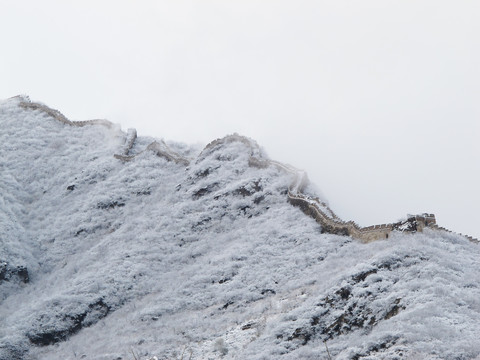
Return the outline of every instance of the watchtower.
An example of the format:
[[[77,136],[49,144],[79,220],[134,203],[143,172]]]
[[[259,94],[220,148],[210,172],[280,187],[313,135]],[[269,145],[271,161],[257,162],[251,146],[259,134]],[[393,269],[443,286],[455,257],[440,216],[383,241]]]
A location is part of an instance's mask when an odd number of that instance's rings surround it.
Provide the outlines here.
[[[430,227],[434,225],[436,225],[436,219],[434,214],[422,213],[424,214],[416,215],[414,216],[417,223],[417,231],[422,232],[425,227]]]

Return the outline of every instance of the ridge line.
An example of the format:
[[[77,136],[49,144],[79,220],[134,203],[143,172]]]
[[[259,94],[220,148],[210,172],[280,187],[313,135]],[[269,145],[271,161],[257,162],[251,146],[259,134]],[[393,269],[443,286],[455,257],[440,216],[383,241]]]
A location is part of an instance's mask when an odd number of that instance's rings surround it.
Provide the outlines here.
[[[259,152],[260,148],[254,141],[244,136],[235,133],[215,140],[206,145],[197,158],[197,162],[209,150],[220,144],[238,141],[243,143],[249,147],[251,151],[249,162],[249,166],[264,168],[272,165],[296,176],[288,188],[287,196],[289,203],[300,208],[305,214],[314,218],[322,227],[322,232],[350,236],[365,243],[382,239],[388,239],[391,231],[410,232],[422,232],[425,227],[462,236],[472,242],[479,243],[479,240],[468,235],[457,233],[437,225],[434,214],[409,215],[407,221],[362,227],[352,221],[345,221],[338,217],[328,205],[317,198],[312,198],[302,192],[309,182],[306,173],[291,166],[269,159],[260,159],[254,155]],[[114,154],[114,157],[123,161],[130,161],[140,154],[146,151],[152,151],[158,156],[173,162],[187,166],[190,164],[190,160],[171,150],[163,140],[150,143],[145,150],[133,155],[129,155],[137,137],[136,129],[128,129],[123,154]],[[59,111],[40,103],[33,102],[26,96],[16,96],[10,99],[20,99],[18,105],[22,108],[45,113],[58,121],[71,126],[81,127],[93,125],[101,125],[110,128],[115,127],[113,123],[104,119],[97,119],[82,121],[70,121]],[[328,210],[330,216],[321,209],[320,205]]]

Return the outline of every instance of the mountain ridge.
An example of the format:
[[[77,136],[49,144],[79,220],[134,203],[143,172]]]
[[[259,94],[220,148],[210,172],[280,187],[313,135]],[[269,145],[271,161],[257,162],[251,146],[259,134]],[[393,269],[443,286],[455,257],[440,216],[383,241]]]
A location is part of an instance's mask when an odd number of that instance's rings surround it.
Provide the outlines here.
[[[407,215],[408,220],[394,223],[372,225],[361,227],[353,221],[345,221],[339,218],[326,203],[316,198],[311,198],[301,193],[308,182],[307,174],[291,166],[269,159],[263,159],[255,157],[255,148],[259,147],[253,140],[236,133],[211,141],[197,157],[201,158],[203,152],[220,144],[233,141],[242,142],[253,151],[248,165],[260,167],[275,166],[296,176],[289,188],[288,197],[291,204],[300,207],[306,214],[311,216],[322,225],[324,231],[336,234],[342,234],[351,236],[364,242],[372,241],[388,237],[392,231],[410,232],[423,231],[423,227],[427,227],[458,234],[436,224],[435,215],[426,213],[417,215]],[[73,126],[103,125],[110,128],[115,125],[108,120],[98,119],[83,121],[70,121],[62,113],[43,104],[32,102],[27,95],[23,97],[19,95],[13,98],[19,99],[19,106],[25,109],[42,111],[60,122]],[[145,151],[154,151],[156,155],[186,166],[190,165],[190,160],[171,150],[162,139],[159,143],[155,140],[146,147]],[[123,154],[114,154],[115,158],[125,161],[133,160],[138,155],[128,155],[134,144],[137,137],[136,129],[128,129]],[[478,239],[459,233],[474,243],[479,243]]]
[[[406,234],[394,230],[388,239],[364,244],[347,236],[324,233],[321,225],[288,202],[289,192],[300,188],[303,195],[316,199],[314,187],[266,157],[262,149],[255,144],[253,161],[251,141],[233,141],[236,135],[212,143],[206,150],[174,142],[138,137],[133,130],[125,133],[115,126],[71,126],[39,108],[21,108],[15,99],[0,103],[2,135],[0,224],[2,228],[0,259],[12,268],[23,266],[28,270],[28,281],[16,276],[0,282],[0,359],[131,359],[132,349],[139,358],[173,359],[188,354],[192,359],[233,358],[268,359],[327,358],[325,340],[333,359],[409,358],[436,359],[476,359],[480,354],[479,336],[480,303],[478,246],[461,236],[427,227],[423,232]],[[169,153],[190,161],[188,166],[165,155]],[[135,157],[122,162],[116,155]],[[160,146],[146,150],[154,141]]]

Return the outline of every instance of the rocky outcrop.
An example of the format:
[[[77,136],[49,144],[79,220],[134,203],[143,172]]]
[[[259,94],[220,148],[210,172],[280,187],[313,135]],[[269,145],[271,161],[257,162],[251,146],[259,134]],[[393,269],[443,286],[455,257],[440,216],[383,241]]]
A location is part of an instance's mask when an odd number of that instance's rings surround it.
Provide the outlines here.
[[[103,299],[99,299],[86,306],[84,310],[67,313],[59,312],[56,317],[52,319],[45,315],[41,315],[37,318],[35,327],[26,334],[31,343],[41,346],[47,346],[65,340],[85,327],[91,326],[109,314],[111,310],[111,306],[105,303]]]
[[[27,268],[24,266],[13,266],[8,263],[4,261],[0,261],[0,283],[6,281],[10,282],[14,282],[29,283],[29,274]]]

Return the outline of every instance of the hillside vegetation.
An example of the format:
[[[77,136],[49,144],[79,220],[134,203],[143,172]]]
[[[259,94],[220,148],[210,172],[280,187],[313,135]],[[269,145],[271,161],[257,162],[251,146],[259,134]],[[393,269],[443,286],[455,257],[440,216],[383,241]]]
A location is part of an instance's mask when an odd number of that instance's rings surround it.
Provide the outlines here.
[[[253,140],[235,136],[214,142],[205,148],[140,136],[103,120],[77,126],[40,107],[21,105],[29,102],[27,97],[17,97],[0,102],[0,360],[21,359],[94,359],[98,360],[161,359],[328,359],[327,347],[332,359],[480,359],[480,247],[463,236],[427,228],[421,233],[392,232],[389,238],[364,244],[348,236],[325,233],[315,220],[288,202],[288,192],[296,175],[270,163],[267,154]],[[316,197],[315,185],[307,184],[302,191]],[[267,165],[251,164],[252,155]]]

